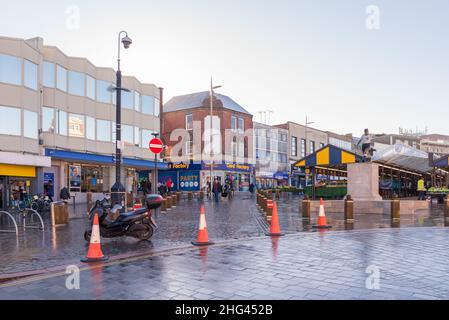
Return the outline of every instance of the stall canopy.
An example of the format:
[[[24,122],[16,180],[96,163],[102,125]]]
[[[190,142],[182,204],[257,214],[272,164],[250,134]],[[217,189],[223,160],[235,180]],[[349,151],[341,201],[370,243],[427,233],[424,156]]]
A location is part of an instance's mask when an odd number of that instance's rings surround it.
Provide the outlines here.
[[[440,168],[448,168],[449,166],[449,154],[448,154],[434,161],[434,166]]]
[[[300,160],[293,164],[293,167],[300,168],[305,168],[320,166],[336,168],[351,163],[360,162],[362,159],[362,157],[356,154],[332,145],[327,145],[322,148],[318,150],[314,153]]]
[[[396,144],[389,147],[374,154],[372,161],[382,164],[419,173],[426,173],[432,169],[429,165],[428,153],[411,147],[403,144]]]

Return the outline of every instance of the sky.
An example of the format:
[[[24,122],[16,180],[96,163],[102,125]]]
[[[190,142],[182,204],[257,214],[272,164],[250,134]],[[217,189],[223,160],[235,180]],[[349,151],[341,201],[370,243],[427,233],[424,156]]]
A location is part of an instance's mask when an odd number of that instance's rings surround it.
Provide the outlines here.
[[[430,133],[449,134],[449,36],[449,1],[445,0],[275,0],[224,0],[149,0],[105,1],[66,0],[12,1],[2,0],[0,16],[0,35],[21,38],[44,37],[45,44],[57,46],[69,56],[87,57],[94,65],[115,68],[117,56],[117,38],[119,30],[126,30],[133,41],[131,48],[122,52],[122,72],[126,75],[134,75],[142,82],[152,83],[165,89],[165,101],[173,96],[208,90],[212,75],[215,84],[223,86],[218,92],[229,96],[253,114],[256,121],[260,120],[259,111],[272,110],[271,125],[289,121],[304,123],[306,115],[317,129],[361,135],[365,127],[372,132],[397,133],[399,127],[414,130],[424,130],[427,126]],[[366,9],[374,5],[378,10],[378,15]]]

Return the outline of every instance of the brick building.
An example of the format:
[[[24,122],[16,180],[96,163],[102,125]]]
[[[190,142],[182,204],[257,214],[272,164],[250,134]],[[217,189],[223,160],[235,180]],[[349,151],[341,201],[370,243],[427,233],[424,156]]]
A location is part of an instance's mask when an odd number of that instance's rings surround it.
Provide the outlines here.
[[[211,121],[210,112],[210,95],[208,91],[173,97],[163,106],[162,138],[167,146],[165,156],[167,161],[175,164],[188,163],[201,169],[199,173],[200,177],[200,187],[205,187],[210,178],[210,165],[213,161],[213,175],[223,182],[227,179],[233,182],[235,190],[247,190],[253,178],[253,136],[252,132],[253,124],[253,116],[236,102],[227,96],[214,93],[212,117],[212,136],[210,132]]]

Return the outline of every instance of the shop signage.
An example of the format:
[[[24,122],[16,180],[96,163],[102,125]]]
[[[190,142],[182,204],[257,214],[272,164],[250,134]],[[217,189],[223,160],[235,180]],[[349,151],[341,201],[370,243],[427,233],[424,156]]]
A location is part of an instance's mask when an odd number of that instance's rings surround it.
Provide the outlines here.
[[[70,191],[77,192],[79,192],[81,189],[81,166],[79,165],[69,165],[69,177]]]
[[[234,164],[226,163],[224,164],[214,164],[213,166],[213,170],[232,171],[240,172],[251,173],[252,169],[252,165],[242,164]],[[205,170],[209,170],[211,166],[210,164],[203,164],[202,169]]]
[[[179,173],[179,190],[184,191],[199,191],[200,189],[200,175],[199,171],[184,171]]]

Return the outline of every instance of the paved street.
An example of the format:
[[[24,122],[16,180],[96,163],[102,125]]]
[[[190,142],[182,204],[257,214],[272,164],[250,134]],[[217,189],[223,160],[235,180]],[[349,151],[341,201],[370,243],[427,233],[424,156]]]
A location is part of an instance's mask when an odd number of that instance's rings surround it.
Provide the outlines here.
[[[40,280],[25,279],[23,283],[7,284],[0,287],[0,299],[212,299],[449,299],[449,253],[447,249],[449,238],[449,228],[402,228],[392,229],[291,234],[280,238],[258,237],[241,241],[233,240],[202,249],[191,247],[154,255],[150,257],[108,265],[98,268],[81,271],[80,290],[68,290],[65,286],[66,276],[54,276]],[[377,268],[379,273],[379,289],[368,289],[366,285],[367,278],[372,276],[371,272]]]

